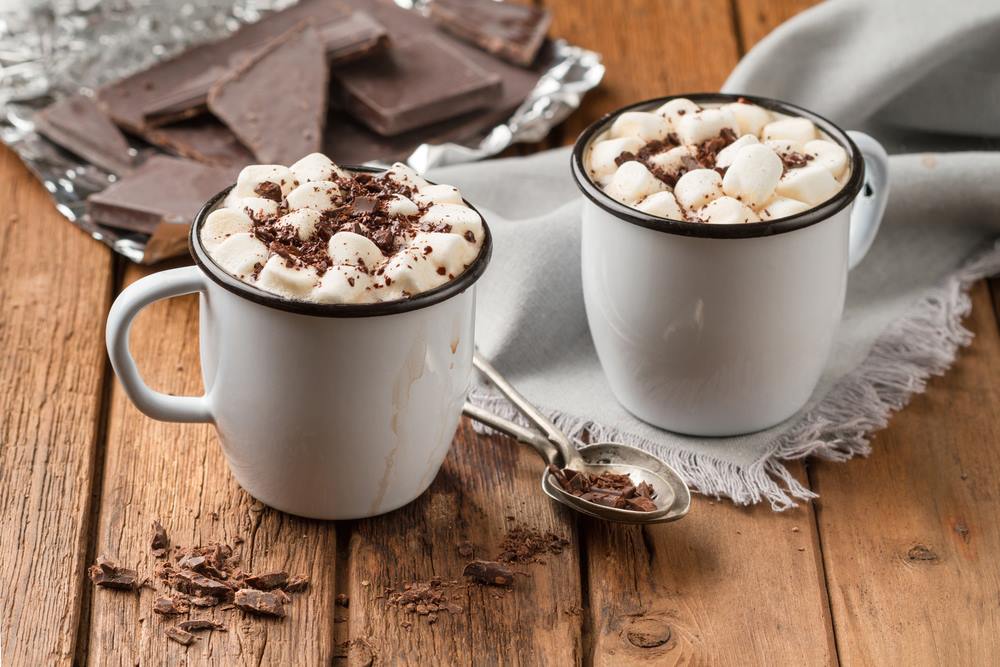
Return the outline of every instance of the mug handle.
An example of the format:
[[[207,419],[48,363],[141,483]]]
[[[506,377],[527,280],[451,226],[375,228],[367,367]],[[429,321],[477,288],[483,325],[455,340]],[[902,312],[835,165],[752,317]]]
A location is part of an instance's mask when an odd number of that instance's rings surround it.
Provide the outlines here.
[[[888,179],[889,173],[888,156],[881,144],[869,135],[855,131],[846,132],[858,148],[865,163],[865,180],[861,191],[855,200],[850,222],[849,257],[849,270],[858,265],[870,249],[881,223],[888,199],[889,183]]]
[[[123,290],[112,305],[107,320],[106,343],[112,366],[127,395],[138,409],[153,419],[172,422],[209,422],[213,421],[206,396],[173,396],[152,390],[142,379],[129,349],[129,336],[133,318],[145,307],[158,300],[206,290],[202,273],[194,266],[159,272],[141,279]]]

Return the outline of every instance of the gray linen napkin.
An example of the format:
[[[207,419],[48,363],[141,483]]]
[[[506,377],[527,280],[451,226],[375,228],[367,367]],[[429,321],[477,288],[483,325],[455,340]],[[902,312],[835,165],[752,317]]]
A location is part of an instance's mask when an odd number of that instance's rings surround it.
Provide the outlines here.
[[[527,397],[548,412],[571,437],[621,441],[653,451],[673,464],[695,490],[747,504],[767,500],[778,510],[814,495],[792,478],[782,461],[812,455],[840,461],[868,451],[868,438],[934,374],[943,373],[972,336],[960,323],[971,307],[966,291],[973,281],[1000,271],[1000,190],[1000,154],[987,152],[896,154],[891,159],[891,195],[885,221],[870,254],[850,275],[846,308],[829,365],[809,404],[791,419],[766,431],[733,438],[692,438],[657,429],[632,417],[615,400],[604,378],[587,330],[580,281],[579,256],[581,199],[570,175],[567,148],[532,156],[437,170],[431,177],[456,185],[485,213],[496,238],[493,264],[480,284],[476,344]],[[828,117],[849,129],[867,129],[896,153],[917,146],[970,145],[941,133],[1000,134],[1000,78],[996,74],[1000,51],[1000,6],[989,2],[950,3],[946,8],[929,1],[883,4],[855,0],[823,4],[782,25],[744,58],[723,90],[759,94],[794,102]],[[476,387],[474,401],[510,417],[515,413],[486,387]],[[914,130],[937,131],[932,137]]]

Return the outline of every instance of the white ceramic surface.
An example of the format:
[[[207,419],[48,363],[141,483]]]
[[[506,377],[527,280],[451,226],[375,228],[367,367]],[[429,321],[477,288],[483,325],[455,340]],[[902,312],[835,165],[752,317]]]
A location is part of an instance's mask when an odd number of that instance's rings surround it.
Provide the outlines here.
[[[868,136],[852,132],[850,141],[839,129],[835,135],[852,154],[864,158],[866,183],[857,198],[818,219],[751,237],[749,225],[727,238],[722,228],[742,225],[668,224],[636,224],[630,210],[593,188],[585,202],[582,217],[582,278],[587,317],[594,344],[612,391],[625,408],[643,420],[665,429],[699,436],[728,436],[765,429],[790,417],[806,403],[815,388],[828,357],[844,305],[849,268],[860,262],[875,237],[885,207],[887,191],[887,156],[881,146]],[[753,225],[760,230],[774,222]],[[585,176],[575,168],[578,181]]]
[[[272,307],[276,298],[250,288],[244,292],[217,267],[200,265],[155,273],[124,289],[110,310],[106,340],[112,364],[127,394],[140,410],[153,418],[167,421],[214,422],[233,475],[243,488],[266,505],[294,514],[321,519],[353,519],[385,513],[412,501],[431,484],[450,446],[471,380],[474,333],[475,290],[470,286],[417,309],[360,317],[361,309],[379,309],[387,304],[350,305],[353,316],[321,316]],[[205,393],[202,397],[174,397],[154,391],[143,382],[127,347],[132,318],[145,306],[157,300],[194,292],[200,293],[200,351]],[[489,255],[488,245],[477,261],[485,265]],[[314,312],[337,307],[309,304]]]

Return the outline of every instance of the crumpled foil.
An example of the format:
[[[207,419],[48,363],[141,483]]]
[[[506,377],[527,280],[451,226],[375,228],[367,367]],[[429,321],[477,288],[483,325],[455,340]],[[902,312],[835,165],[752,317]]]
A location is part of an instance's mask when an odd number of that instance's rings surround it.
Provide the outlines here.
[[[245,23],[257,21],[268,13],[294,5],[296,0],[191,0],[181,3],[158,0],[24,0],[18,7],[0,9],[0,139],[14,150],[50,192],[58,210],[69,220],[132,261],[149,264],[186,252],[184,229],[162,224],[153,236],[98,226],[86,215],[86,197],[115,181],[115,176],[72,155],[34,132],[33,114],[58,97],[81,92],[89,94],[104,83],[127,76],[200,43],[225,37]],[[552,62],[527,100],[506,121],[469,145],[452,143],[420,145],[407,160],[418,171],[495,156],[513,143],[538,141],[579,106],[584,93],[598,85],[605,71],[598,54],[560,41],[554,43]],[[425,11],[426,0],[396,0],[397,4],[419,12]],[[144,150],[138,141],[133,150]]]

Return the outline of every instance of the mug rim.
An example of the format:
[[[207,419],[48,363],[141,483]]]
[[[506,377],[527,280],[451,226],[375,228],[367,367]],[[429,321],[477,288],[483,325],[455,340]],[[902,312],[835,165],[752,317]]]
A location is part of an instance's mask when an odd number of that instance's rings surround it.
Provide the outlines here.
[[[207,201],[196,216],[188,234],[189,251],[201,271],[226,290],[260,305],[288,312],[319,317],[344,318],[375,317],[402,313],[422,309],[447,300],[463,292],[474,284],[481,277],[490,261],[492,253],[492,235],[485,218],[480,211],[463,198],[463,202],[478,214],[483,223],[484,237],[478,254],[471,264],[456,278],[432,289],[404,298],[377,302],[353,304],[335,303],[320,303],[290,299],[261,289],[243,281],[225,271],[204,248],[200,235],[200,230],[208,216],[233,188],[235,184],[225,188]],[[382,173],[388,169],[366,166],[341,165],[347,172]]]
[[[865,164],[859,149],[847,133],[834,123],[815,113],[787,102],[753,95],[705,92],[664,96],[634,103],[608,113],[592,123],[577,138],[572,151],[571,168],[576,184],[588,199],[603,210],[624,221],[656,231],[685,236],[707,238],[755,238],[786,233],[807,227],[830,218],[855,200],[864,182]],[[584,164],[585,153],[594,138],[623,112],[648,110],[677,98],[685,98],[695,102],[722,103],[746,100],[772,111],[809,119],[850,153],[851,159],[851,176],[841,189],[829,199],[801,213],[770,221],[743,223],[712,224],[675,220],[646,213],[615,200],[592,180]]]

